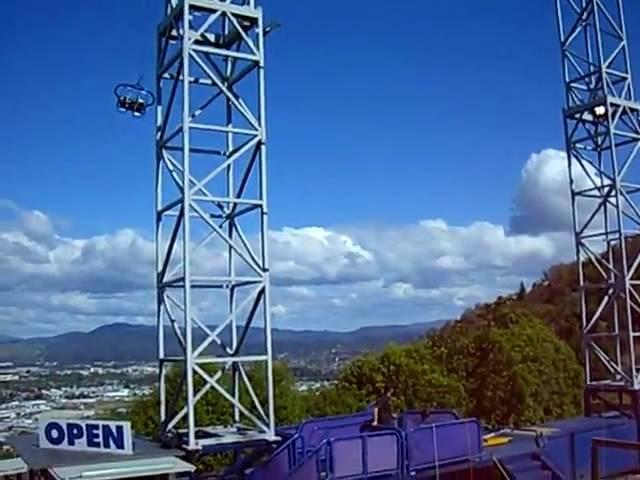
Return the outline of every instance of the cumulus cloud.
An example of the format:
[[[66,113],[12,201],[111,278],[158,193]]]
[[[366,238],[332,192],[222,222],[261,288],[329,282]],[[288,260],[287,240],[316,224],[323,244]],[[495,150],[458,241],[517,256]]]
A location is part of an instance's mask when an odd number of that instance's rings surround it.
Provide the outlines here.
[[[531,156],[524,166],[508,227],[481,221],[465,225],[452,225],[442,219],[427,219],[407,225],[343,227],[313,226],[298,228],[287,227],[270,232],[271,267],[273,283],[271,310],[276,326],[306,328],[355,328],[362,325],[450,318],[466,307],[516,289],[520,281],[531,282],[550,264],[572,258],[573,246],[568,230],[568,197],[565,160],[561,151],[545,150]],[[21,209],[12,203],[4,201],[0,205],[0,268],[0,319],[4,333],[26,335],[68,330],[74,328],[88,329],[112,321],[153,322],[155,305],[153,289],[154,251],[153,241],[132,229],[121,229],[111,233],[84,238],[65,236],[46,213]],[[210,247],[199,250],[196,270],[221,269],[226,263],[225,253]],[[216,323],[224,313],[224,303],[208,298],[198,304],[196,311],[206,316],[206,321]]]
[[[540,234],[552,232],[571,232],[573,229],[570,205],[570,189],[567,157],[565,153],[554,149],[546,149],[530,156],[522,170],[520,183],[514,202],[512,215],[509,223],[511,234]],[[574,158],[573,167],[573,182],[576,190],[584,190],[608,184],[608,180],[597,175],[594,167],[587,163],[579,164]],[[599,213],[592,220],[591,215],[597,205],[597,200],[580,197],[578,201],[578,224],[584,226],[586,221],[590,222],[589,228],[600,228],[605,217]]]
[[[510,221],[510,228],[515,233],[534,233],[569,231],[571,227],[570,195],[568,175],[567,157],[565,153],[557,150],[549,149],[531,155],[521,172],[521,181],[514,202],[514,211]]]
[[[482,222],[476,222],[466,226],[452,226],[441,220],[430,220],[399,228],[354,231],[354,236],[364,247],[373,250],[377,263],[377,276],[389,282],[405,282],[420,288],[436,288],[440,286],[463,286],[475,282],[496,281],[489,279],[509,274],[529,277],[540,273],[540,265],[545,265],[562,258],[566,255],[568,245],[562,236],[509,235],[503,226]]]
[[[418,289],[409,284],[388,284],[380,280],[344,285],[324,285],[315,287],[315,295],[313,299],[288,297],[279,289],[275,289],[274,297],[287,305],[287,316],[276,319],[278,326],[285,327],[319,329],[326,328],[342,330],[350,330],[365,325],[380,325],[394,323],[410,323],[452,318],[466,307],[487,299],[496,294],[512,291],[513,287],[506,289],[495,289],[494,285],[480,285],[461,287],[445,287],[434,289]]]
[[[152,285],[153,244],[132,230],[124,229],[111,234],[82,239],[65,238],[54,234],[37,240],[23,231],[15,231],[0,232],[0,291],[27,290],[35,292],[46,291],[82,291],[94,293],[115,293],[148,288]]]
[[[283,230],[270,232],[270,246],[273,259],[272,267],[275,284],[288,285],[339,283],[349,283],[365,280],[376,274],[377,267],[373,253],[364,248],[347,235],[328,229],[320,227],[308,227],[296,229],[285,227]]]

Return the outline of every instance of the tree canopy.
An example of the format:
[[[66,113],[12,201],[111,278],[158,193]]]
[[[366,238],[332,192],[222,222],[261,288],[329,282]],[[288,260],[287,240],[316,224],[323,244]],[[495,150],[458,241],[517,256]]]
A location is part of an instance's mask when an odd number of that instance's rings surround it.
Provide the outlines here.
[[[559,339],[544,322],[516,303],[507,303],[477,309],[463,317],[461,321],[438,332],[427,341],[435,359],[446,368],[449,375],[459,378],[469,399],[468,414],[475,416],[492,425],[525,425],[576,414],[580,411],[582,395],[582,370],[571,348]]]
[[[284,363],[274,363],[274,388],[277,393],[277,401],[275,405],[276,420],[278,424],[292,424],[300,421],[308,415],[308,407],[306,396],[295,389],[295,380],[291,372]],[[134,402],[130,414],[131,421],[136,432],[154,438],[160,430],[159,417],[159,394],[157,388],[149,395]],[[196,422],[201,425],[226,425],[232,423],[232,405],[213,390],[209,390],[196,406]],[[184,393],[181,388],[181,379],[182,371],[178,368],[173,368],[168,371],[167,392],[168,411],[178,412],[184,407],[185,403]],[[264,369],[254,368],[247,372],[256,396],[262,405],[266,404],[266,377]],[[231,382],[231,374],[224,374],[218,382],[229,392]],[[197,392],[204,384],[203,379],[196,376],[194,380]],[[248,392],[244,386],[240,391],[243,398],[248,398]],[[207,373],[212,376],[217,371],[211,368],[206,368]],[[248,409],[252,414],[257,415],[257,409],[255,407]],[[184,421],[179,424],[184,427]]]
[[[345,367],[338,378],[338,386],[359,392],[369,399],[377,397],[388,387],[394,387],[394,406],[397,410],[424,409],[439,407],[454,407],[466,411],[467,399],[462,384],[457,377],[448,374],[445,368],[434,359],[428,346],[422,342],[405,346],[389,345],[382,353],[366,355],[352,362]]]
[[[559,339],[544,322],[522,307],[520,302],[505,302],[479,307],[424,340],[406,345],[390,345],[381,352],[363,355],[347,364],[332,385],[308,393],[296,390],[293,376],[285,364],[277,363],[274,370],[276,397],[276,419],[279,425],[296,423],[306,418],[355,412],[363,409],[389,386],[394,388],[394,408],[398,411],[412,409],[451,408],[495,426],[522,426],[575,414],[580,411],[582,394],[582,370],[571,348]],[[196,416],[199,424],[223,425],[231,423],[231,405],[219,395],[209,391],[197,405]],[[135,431],[149,435],[158,432],[158,393],[133,403],[131,415]],[[265,400],[266,384],[263,370],[250,370],[256,395],[261,401]],[[175,369],[170,372],[168,398],[175,398],[180,379],[180,371]],[[223,376],[221,383],[228,388],[230,384],[229,376]],[[183,407],[185,401],[179,400],[174,407],[177,411]],[[196,380],[197,388],[203,383]]]

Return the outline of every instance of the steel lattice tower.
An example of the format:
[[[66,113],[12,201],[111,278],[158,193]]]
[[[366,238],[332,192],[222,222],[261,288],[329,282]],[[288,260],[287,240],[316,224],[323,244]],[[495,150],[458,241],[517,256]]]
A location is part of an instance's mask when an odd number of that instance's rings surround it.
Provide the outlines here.
[[[602,392],[630,392],[636,400],[640,385],[638,358],[638,339],[640,335],[640,298],[636,271],[640,262],[638,245],[631,241],[639,233],[640,215],[636,200],[640,185],[630,179],[635,176],[634,161],[640,154],[640,107],[634,96],[622,0],[556,0],[566,95],[564,114],[566,148],[569,164],[573,220],[578,268],[578,282],[582,323],[586,385],[585,406],[589,415],[592,398],[597,397],[603,400]]]
[[[167,0],[164,19],[158,28],[156,88],[157,93],[156,172],[157,325],[160,374],[160,412],[163,433],[178,432],[184,448],[197,449],[215,444],[275,439],[267,235],[268,230],[264,60],[264,28],[262,11],[253,0]],[[225,425],[212,425],[212,416],[221,413],[204,411],[201,401],[213,394],[224,401],[230,416]],[[183,379],[174,380],[168,372],[169,365],[180,364]],[[255,338],[249,350],[247,338]]]

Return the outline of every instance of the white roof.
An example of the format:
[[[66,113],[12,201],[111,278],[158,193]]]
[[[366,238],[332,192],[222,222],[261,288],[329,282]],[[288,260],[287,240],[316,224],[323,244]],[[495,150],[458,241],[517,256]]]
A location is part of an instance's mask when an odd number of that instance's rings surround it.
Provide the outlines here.
[[[55,419],[55,420],[78,419],[89,417],[95,414],[95,410],[81,410],[77,409],[52,409],[41,413],[35,416],[38,421],[45,421]]]
[[[21,458],[15,458],[13,459],[0,460],[0,476],[22,474],[20,473],[25,473],[29,470],[26,464]]]
[[[49,469],[50,473],[56,478],[60,480],[78,479],[95,480],[107,480],[156,475],[175,474],[195,471],[195,466],[174,457],[167,456],[140,460],[133,460],[77,466],[54,467]]]

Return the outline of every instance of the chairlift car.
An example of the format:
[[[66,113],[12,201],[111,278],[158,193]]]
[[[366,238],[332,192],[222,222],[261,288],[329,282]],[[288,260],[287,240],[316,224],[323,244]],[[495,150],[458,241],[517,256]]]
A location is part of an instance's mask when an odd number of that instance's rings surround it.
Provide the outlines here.
[[[142,86],[140,82],[135,84],[121,83],[115,87],[114,92],[116,99],[116,106],[118,110],[123,113],[130,112],[134,117],[139,118],[143,116],[148,108],[155,104],[155,97],[153,93]]]

